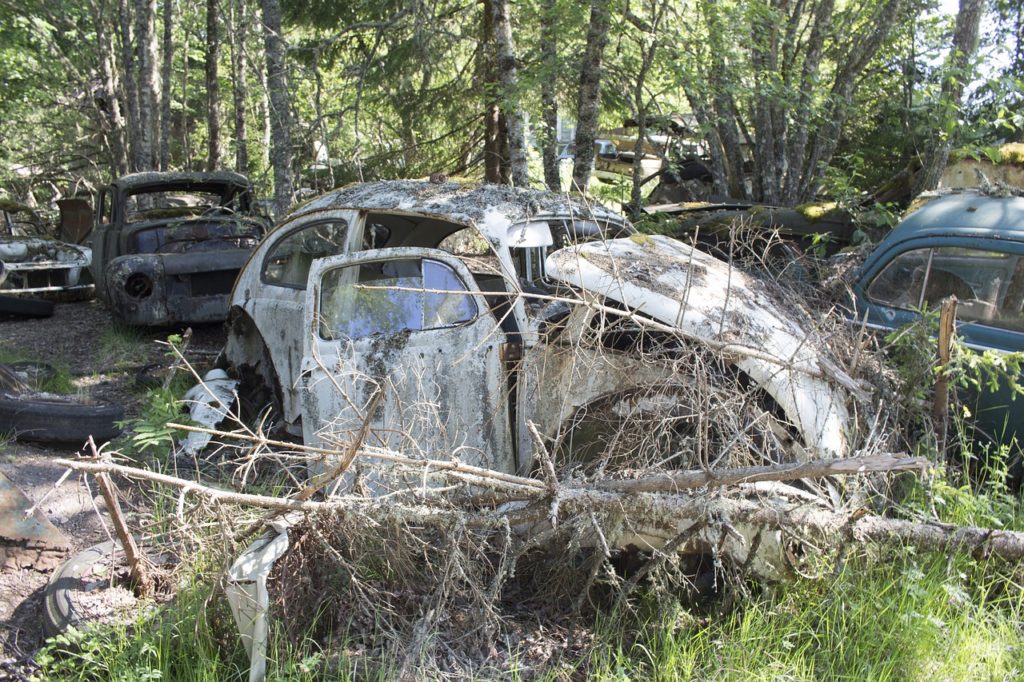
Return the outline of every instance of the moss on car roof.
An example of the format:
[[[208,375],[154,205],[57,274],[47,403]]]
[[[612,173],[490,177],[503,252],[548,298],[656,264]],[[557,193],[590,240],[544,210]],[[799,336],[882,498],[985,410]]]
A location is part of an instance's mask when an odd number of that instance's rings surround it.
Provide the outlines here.
[[[514,223],[542,214],[570,215],[599,220],[603,219],[620,222],[622,217],[600,205],[549,192],[491,184],[470,185],[450,182],[439,184],[424,181],[400,181],[358,183],[334,190],[311,200],[295,211],[294,215],[329,209],[358,209],[378,211],[401,211],[435,216],[467,224],[481,224],[487,214],[496,210]]]
[[[229,184],[241,187],[249,187],[251,183],[244,175],[227,171],[217,171],[215,172],[142,172],[126,175],[114,180],[111,184],[122,189],[129,190],[164,184],[173,185],[199,185],[207,183],[214,184]]]

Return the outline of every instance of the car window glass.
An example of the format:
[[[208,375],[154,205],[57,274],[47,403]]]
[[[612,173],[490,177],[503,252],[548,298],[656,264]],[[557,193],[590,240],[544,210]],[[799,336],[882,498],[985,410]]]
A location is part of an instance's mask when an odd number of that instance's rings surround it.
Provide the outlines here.
[[[262,272],[262,278],[265,283],[301,289],[305,289],[310,268],[313,260],[345,253],[348,233],[348,223],[338,218],[327,221],[321,221],[306,225],[286,236],[271,248],[265,259]]]
[[[941,247],[932,249],[920,249],[904,253],[893,260],[873,281],[867,291],[868,297],[875,302],[903,309],[936,308],[946,297],[955,296],[958,300],[957,315],[959,319],[1003,328],[1024,330],[1022,303],[1024,296],[1024,256],[987,250],[956,247]]]
[[[333,269],[325,273],[321,282],[320,303],[320,336],[326,339],[341,338],[355,339],[373,335],[392,335],[397,333],[453,326],[467,322],[476,317],[477,307],[465,284],[449,266],[432,260],[396,259]]]

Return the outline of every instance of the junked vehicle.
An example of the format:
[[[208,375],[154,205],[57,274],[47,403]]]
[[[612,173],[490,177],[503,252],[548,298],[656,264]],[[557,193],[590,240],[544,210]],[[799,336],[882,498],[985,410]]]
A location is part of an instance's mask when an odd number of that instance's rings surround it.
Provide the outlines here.
[[[88,247],[42,238],[0,236],[0,291],[2,295],[61,301],[85,300],[93,296],[94,286],[90,268],[92,258],[91,251]]]
[[[539,437],[558,465],[579,471],[713,467],[728,461],[791,461],[848,454],[854,443],[851,394],[859,387],[829,360],[824,340],[786,310],[765,284],[704,253],[665,237],[641,235],[618,214],[559,195],[500,186],[475,187],[402,181],[359,184],[319,196],[284,220],[253,253],[234,290],[225,357],[241,381],[265,386],[283,421],[309,446],[341,453],[365,429],[364,450],[338,482],[337,492],[363,490],[375,496],[425,485],[418,473],[399,472],[371,456],[375,449],[531,476]],[[280,519],[273,533],[247,550],[230,570],[228,598],[253,662],[252,679],[261,679],[267,635],[267,580],[272,564],[288,550],[287,520]],[[616,546],[659,547],[680,532],[667,523],[616,536]],[[765,536],[757,551],[778,551],[781,540]],[[309,465],[312,473],[324,472],[334,461],[328,456]]]
[[[229,294],[240,269],[269,226],[269,221],[258,209],[250,183],[244,176],[227,172],[155,173],[135,173],[116,180],[100,194],[96,209],[96,225],[93,237],[93,271],[98,293],[119,320],[129,324],[154,326],[223,321],[227,315]]]
[[[526,423],[534,422],[544,436],[557,441],[591,432],[589,415],[601,423],[650,387],[680,392],[687,381],[673,370],[673,360],[696,352],[672,340],[658,362],[642,355],[658,331],[735,350],[734,370],[747,375],[759,389],[748,392],[776,405],[777,431],[808,450],[841,455],[846,451],[846,394],[829,379],[834,369],[801,328],[759,285],[724,263],[667,238],[638,235],[624,219],[600,207],[574,203],[559,195],[487,186],[479,188],[411,182],[357,184],[316,198],[281,223],[254,252],[239,278],[232,299],[225,358],[236,373],[266,387],[284,422],[309,444],[329,442],[328,431],[345,432],[361,423],[363,410],[375,390],[385,390],[384,407],[372,416],[375,439],[397,449],[414,440],[440,451],[459,451],[480,465],[511,472],[530,470],[532,445]],[[404,406],[423,402],[428,395],[448,421],[447,444],[421,433]],[[579,353],[591,353],[595,366],[583,372]]]
[[[922,309],[935,307],[948,296],[957,296],[957,332],[970,349],[1001,352],[1024,351],[1024,196],[990,196],[974,190],[940,192],[923,198],[928,202],[907,216],[869,255],[855,277],[853,288],[857,320],[866,320],[867,327],[887,333],[920,319]],[[985,388],[965,396],[976,427],[993,442],[1013,445],[1019,454],[1024,436],[1024,400],[1014,400],[1011,387],[1004,382],[995,390]]]

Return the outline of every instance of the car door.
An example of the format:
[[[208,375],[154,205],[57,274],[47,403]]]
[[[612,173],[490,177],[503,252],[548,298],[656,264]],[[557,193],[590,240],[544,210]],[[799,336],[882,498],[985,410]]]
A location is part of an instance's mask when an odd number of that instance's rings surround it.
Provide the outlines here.
[[[256,322],[280,382],[282,409],[287,422],[294,422],[301,412],[300,388],[296,380],[299,376],[303,349],[300,337],[292,332],[303,325],[306,287],[312,265],[318,259],[350,252],[357,230],[358,212],[349,210],[328,210],[300,216],[292,224],[275,231],[277,236],[254,253],[253,262],[258,266],[259,280],[239,283],[245,291],[243,307]],[[244,270],[251,279],[249,266]]]
[[[394,248],[318,260],[312,268],[307,289],[302,377],[304,386],[303,430],[304,442],[343,451],[366,420],[370,423],[366,445],[385,447],[414,457],[451,460],[507,472],[515,470],[509,411],[509,387],[502,360],[505,337],[467,267],[457,258],[439,250],[423,248]],[[396,479],[382,474],[382,463],[358,457],[354,468],[373,481],[373,488],[381,493],[385,480],[394,485]]]
[[[950,296],[958,297],[957,331],[967,346],[978,351],[1014,352],[1024,350],[1024,244],[1013,240],[970,237],[933,238],[909,241],[865,271],[855,288],[860,318],[879,329],[891,330],[920,319],[919,309],[937,307],[940,301]],[[1024,401],[1014,399],[1012,387],[1001,381],[994,384],[962,392],[962,398],[982,431],[1003,444],[1024,437]]]

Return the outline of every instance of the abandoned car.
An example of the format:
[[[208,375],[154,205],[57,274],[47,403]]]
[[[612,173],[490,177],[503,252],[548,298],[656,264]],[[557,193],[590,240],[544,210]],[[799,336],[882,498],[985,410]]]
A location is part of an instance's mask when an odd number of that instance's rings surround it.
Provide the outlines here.
[[[859,387],[828,358],[822,334],[787,312],[765,284],[704,253],[665,237],[638,234],[624,219],[600,207],[553,194],[506,187],[399,181],[354,185],[319,196],[283,221],[254,252],[234,288],[225,358],[240,382],[267,386],[266,395],[290,429],[317,452],[346,452],[354,439],[362,443],[360,454],[334,483],[333,493],[379,495],[408,493],[428,484],[424,473],[391,467],[372,453],[383,451],[479,467],[505,474],[533,475],[541,446],[563,471],[671,469],[846,455],[854,444],[851,396]],[[282,518],[273,532],[246,551],[230,570],[228,598],[252,660],[252,679],[262,679],[267,631],[267,579],[272,565],[288,548],[288,523]],[[635,528],[608,541],[620,547],[661,547],[680,531],[668,521],[657,528]],[[340,456],[303,461],[310,475],[333,471]],[[722,553],[749,546],[729,538]],[[758,551],[780,546],[766,535]]]
[[[867,257],[853,284],[856,317],[872,329],[889,332],[921,319],[921,309],[937,307],[944,298],[957,296],[957,333],[970,348],[980,351],[1012,352],[1024,350],[1024,198],[1017,196],[989,196],[974,190],[943,192],[925,197],[927,203],[907,216]],[[963,394],[977,429],[991,442],[1009,445],[1019,454],[1024,436],[1024,400],[1014,398],[1013,388],[1004,380],[994,390],[990,387]]]
[[[392,449],[419,448],[456,453],[467,462],[509,472],[530,470],[532,445],[526,423],[533,423],[545,437],[581,457],[581,439],[603,443],[601,426],[639,410],[675,410],[690,385],[675,363],[699,353],[701,345],[725,350],[734,361],[720,370],[722,382],[730,372],[758,388],[747,390],[752,402],[768,406],[779,448],[796,441],[805,450],[840,455],[846,452],[847,393],[832,378],[839,373],[798,322],[773,301],[762,286],[726,264],[668,238],[641,236],[622,218],[600,207],[573,203],[563,196],[487,186],[479,188],[411,182],[384,182],[352,186],[319,196],[281,223],[257,249],[240,275],[232,299],[225,359],[239,376],[264,387],[290,430],[310,444],[326,444],[358,427],[374,393],[383,392],[382,405],[371,415],[373,440]],[[444,429],[420,412],[428,406]]]
[[[105,188],[97,200],[92,269],[99,296],[106,302],[118,319],[129,324],[154,326],[223,321],[227,315],[229,294],[240,269],[269,226],[269,220],[259,211],[248,179],[232,172],[150,173],[126,175]]]
[[[93,297],[94,287],[90,268],[92,257],[89,247],[49,239],[26,237],[0,237],[0,295],[63,301],[84,300]]]

